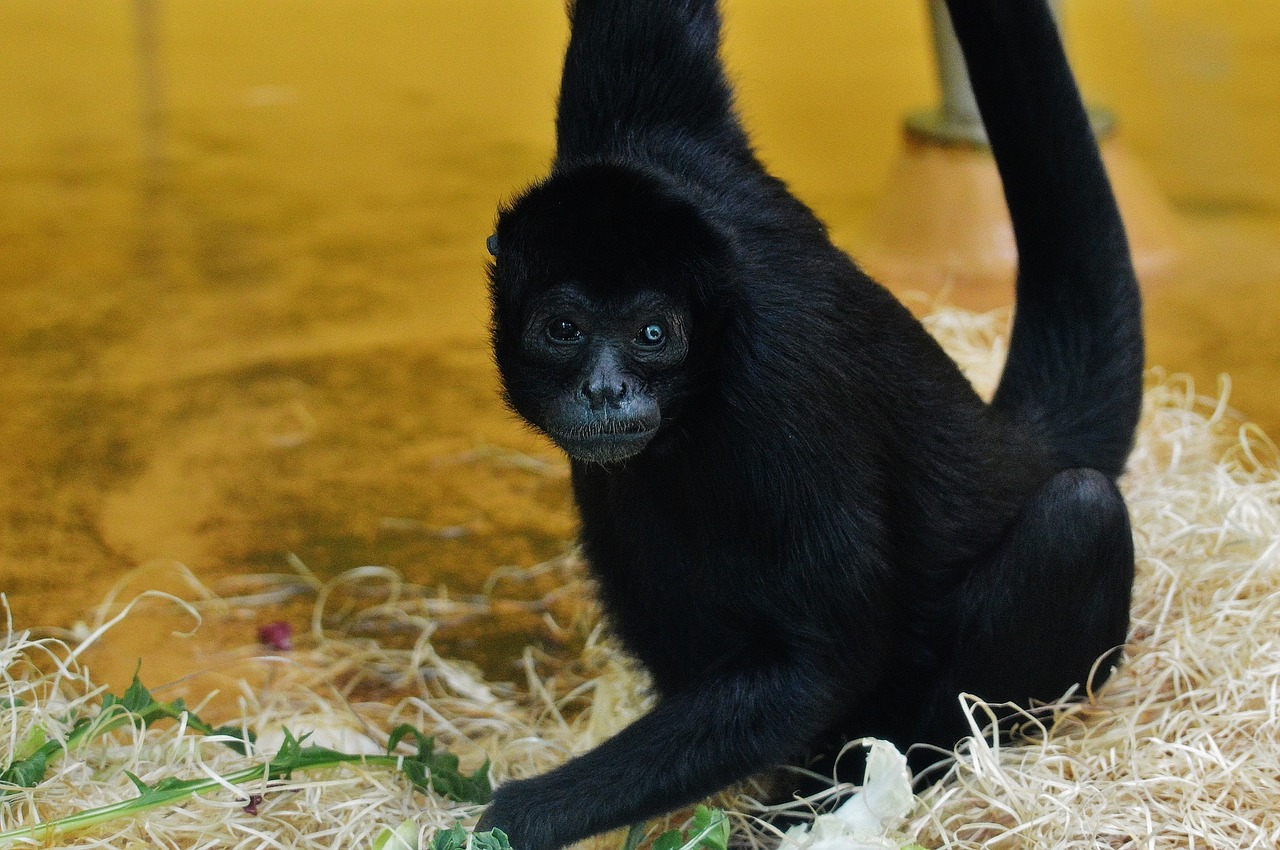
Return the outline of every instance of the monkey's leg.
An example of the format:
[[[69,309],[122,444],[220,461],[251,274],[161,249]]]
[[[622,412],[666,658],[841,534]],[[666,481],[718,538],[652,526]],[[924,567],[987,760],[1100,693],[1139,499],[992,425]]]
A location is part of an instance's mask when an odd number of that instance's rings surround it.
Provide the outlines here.
[[[1026,707],[1031,699],[1046,701],[1060,697],[1073,685],[1098,685],[1107,678],[1126,639],[1134,568],[1133,542],[1127,509],[1114,483],[1102,473],[1088,469],[1070,469],[1057,474],[1036,493],[1007,533],[999,553],[964,579],[951,606],[953,644],[945,648],[943,672],[923,705],[912,740],[948,749],[969,731],[957,696],[969,692],[991,703],[1013,702]],[[912,767],[920,768],[938,760],[935,753],[915,752]]]

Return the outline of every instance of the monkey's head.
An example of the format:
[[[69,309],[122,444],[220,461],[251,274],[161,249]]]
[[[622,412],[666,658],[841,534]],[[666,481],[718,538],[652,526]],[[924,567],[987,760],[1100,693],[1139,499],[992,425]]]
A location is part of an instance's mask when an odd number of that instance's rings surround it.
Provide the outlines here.
[[[489,247],[495,258],[490,268],[494,351],[509,405],[575,459],[607,464],[621,461],[643,452],[677,417],[683,405],[706,377],[708,344],[713,325],[712,294],[723,282],[725,244],[692,205],[658,178],[632,168],[599,164],[554,173],[502,211]]]

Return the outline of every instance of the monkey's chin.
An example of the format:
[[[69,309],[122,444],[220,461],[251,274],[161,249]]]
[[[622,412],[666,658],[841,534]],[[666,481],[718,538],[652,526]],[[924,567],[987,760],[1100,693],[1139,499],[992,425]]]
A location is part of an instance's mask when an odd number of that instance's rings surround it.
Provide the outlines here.
[[[656,434],[656,429],[639,432],[626,432],[602,433],[587,435],[553,435],[553,441],[574,460],[599,464],[615,464],[638,455],[649,443]]]

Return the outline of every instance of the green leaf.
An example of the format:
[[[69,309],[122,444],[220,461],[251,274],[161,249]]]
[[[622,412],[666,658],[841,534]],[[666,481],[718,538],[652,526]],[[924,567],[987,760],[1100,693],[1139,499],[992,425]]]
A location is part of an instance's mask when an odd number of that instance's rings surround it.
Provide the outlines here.
[[[458,773],[456,758],[454,758],[452,767],[443,770],[439,765],[429,762],[427,767],[429,786],[438,794],[462,803],[486,804],[492,800],[492,789],[488,776],[489,764],[487,760],[476,772],[469,776]]]
[[[126,770],[123,772],[139,792],[141,797],[145,797],[153,789],[132,772]]]
[[[147,688],[143,686],[136,673],[131,684],[119,702],[128,711],[135,714],[140,714],[156,702]]]
[[[436,831],[429,850],[512,850],[508,837],[502,830],[498,829],[470,834],[459,824],[449,829]]]
[[[9,785],[21,788],[33,788],[43,780],[47,771],[47,754],[42,747],[27,758],[15,761],[0,774],[0,785]]]
[[[100,710],[94,729],[78,729],[68,739],[69,746],[78,742],[81,738],[99,735],[131,722],[131,718],[137,718],[144,726],[163,719],[181,719],[185,714],[188,727],[205,736],[220,735],[230,739],[221,742],[242,756],[248,753],[248,745],[255,741],[255,736],[234,725],[214,728],[189,709],[181,697],[169,702],[157,701],[136,674],[132,682],[121,698],[109,693],[103,697]]]
[[[460,825],[456,825],[448,830],[438,830],[431,843],[431,850],[466,850],[468,831]]]
[[[268,778],[273,779],[289,779],[293,771],[352,762],[366,761],[362,756],[344,753],[328,748],[317,746],[302,746],[311,733],[296,738],[287,728],[282,728],[283,740],[279,750],[268,766]]]
[[[652,850],[680,850],[683,846],[685,842],[684,836],[679,830],[673,829],[663,833],[652,843]]]
[[[488,777],[489,765],[488,759],[477,771],[468,776],[459,772],[459,758],[448,751],[434,752],[434,737],[425,735],[409,724],[401,724],[390,733],[387,750],[388,755],[394,755],[394,750],[403,741],[411,737],[417,744],[416,756],[405,757],[402,767],[403,772],[419,790],[428,791],[465,803],[486,804],[492,799],[492,788]]]
[[[487,802],[491,795],[488,777],[488,762],[471,777],[458,773],[458,757],[446,752],[435,753],[433,739],[418,732],[398,731],[396,743],[412,734],[418,745],[418,753],[412,756],[373,756],[345,753],[323,747],[304,745],[309,735],[295,737],[286,727],[280,749],[268,764],[252,766],[216,777],[205,777],[187,780],[168,777],[151,786],[135,774],[124,772],[139,794],[133,798],[0,832],[0,849],[19,841],[36,841],[52,847],[51,840],[121,818],[136,816],[149,809],[180,802],[194,794],[251,781],[288,778],[293,771],[355,763],[403,770],[421,789],[432,789],[462,802]],[[121,698],[109,696],[103,700],[105,720],[76,722],[66,746],[128,723],[136,715],[125,711],[125,701],[138,706],[146,689],[140,686]],[[512,850],[506,835],[498,830],[470,836],[462,827],[436,833],[432,850]],[[8,784],[31,788],[43,778],[48,759],[64,750],[59,741],[47,741],[30,757],[10,765],[0,777]],[[163,713],[185,711],[180,702],[157,703],[148,696],[143,712],[155,717]],[[390,837],[380,833],[383,850],[397,850]]]
[[[722,811],[699,805],[696,809],[688,831],[669,830],[661,834],[652,844],[652,850],[726,850],[731,830],[727,816]],[[643,824],[632,827],[627,839],[627,847],[623,850],[633,850],[643,834]]]
[[[434,738],[424,735],[411,724],[406,723],[398,726],[390,732],[387,748],[387,752],[390,756],[399,744],[406,738],[411,736],[416,739],[418,746],[418,755],[422,754],[424,750],[429,754],[434,748]]]
[[[471,850],[512,850],[508,837],[501,829],[494,829],[490,831],[475,833],[471,835]]]
[[[29,758],[47,747],[49,742],[43,728],[39,726],[33,726],[28,731],[16,744],[13,755],[15,761]],[[46,750],[46,755],[53,750],[58,748],[57,743],[52,747]]]
[[[20,698],[0,697],[0,710],[12,709],[24,706],[25,704]]]
[[[696,809],[689,835],[689,842],[695,847],[704,850],[726,850],[731,830],[727,816],[721,811],[712,809],[700,804]]]

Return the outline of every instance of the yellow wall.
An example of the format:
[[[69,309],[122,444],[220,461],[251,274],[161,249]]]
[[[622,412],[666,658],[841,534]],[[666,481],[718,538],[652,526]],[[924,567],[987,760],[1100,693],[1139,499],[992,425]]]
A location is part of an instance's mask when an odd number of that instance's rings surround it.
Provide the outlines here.
[[[558,0],[217,0],[159,0],[164,18],[165,75],[178,146],[241,142],[267,166],[323,167],[335,187],[379,179],[380,143],[401,149],[415,141],[428,150],[472,132],[547,147],[558,58],[565,32]],[[1079,72],[1090,97],[1119,111],[1129,143],[1146,158],[1159,180],[1177,197],[1280,205],[1280,4],[1271,0],[1067,0],[1068,32]],[[728,54],[739,80],[742,107],[766,157],[810,198],[864,198],[876,191],[893,155],[899,115],[933,98],[923,3],[904,0],[727,0]],[[53,166],[75,174],[129,156],[136,145],[136,66],[132,41],[132,4],[123,0],[7,0],[0,9],[0,112],[7,131],[0,136],[0,175]]]

